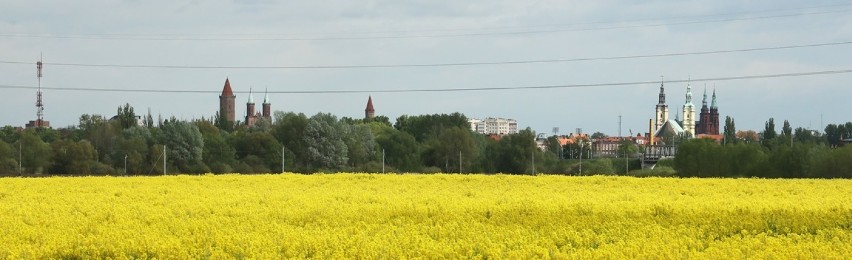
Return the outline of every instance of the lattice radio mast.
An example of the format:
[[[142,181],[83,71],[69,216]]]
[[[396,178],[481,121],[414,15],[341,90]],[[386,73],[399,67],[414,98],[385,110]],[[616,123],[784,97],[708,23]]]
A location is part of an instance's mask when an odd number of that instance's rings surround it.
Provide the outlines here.
[[[43,127],[43,110],[44,110],[42,98],[41,79],[43,76],[42,69],[43,71],[43,56],[40,56],[40,60],[36,63],[37,67],[38,87],[36,107],[37,107],[37,119],[35,123],[35,127]]]

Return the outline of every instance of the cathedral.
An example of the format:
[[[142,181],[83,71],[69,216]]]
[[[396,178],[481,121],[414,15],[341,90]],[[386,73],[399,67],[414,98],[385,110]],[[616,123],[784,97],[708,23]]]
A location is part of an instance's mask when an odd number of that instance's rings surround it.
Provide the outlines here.
[[[692,102],[692,91],[691,86],[688,82],[685,97],[685,102],[682,107],[683,121],[677,118],[673,119],[669,119],[669,111],[666,102],[664,82],[661,82],[657,105],[655,111],[655,117],[653,125],[653,136],[662,137],[680,136],[685,138],[702,137],[708,137],[713,138],[719,135],[719,120],[718,109],[716,105],[716,96],[714,88],[711,105],[708,109],[707,102],[706,88],[705,88],[701,111],[698,120],[696,120],[695,113],[695,107]]]
[[[236,97],[233,92],[229,79],[226,78],[225,84],[222,91],[221,95],[219,96],[220,102],[219,116],[232,124],[235,124],[235,103]],[[244,124],[250,126],[256,124],[259,119],[269,120],[271,123],[271,104],[269,101],[268,90],[265,96],[262,105],[262,112],[255,112],[255,104],[251,90],[250,89],[248,100],[246,104],[246,112]]]

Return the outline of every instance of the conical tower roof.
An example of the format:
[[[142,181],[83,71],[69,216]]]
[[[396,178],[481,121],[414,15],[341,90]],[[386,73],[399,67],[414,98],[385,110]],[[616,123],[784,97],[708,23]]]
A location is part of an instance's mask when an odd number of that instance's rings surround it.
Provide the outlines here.
[[[221,95],[224,96],[234,96],[230,83],[228,78],[227,77],[224,85],[223,90]]]
[[[367,105],[365,111],[369,112],[373,112],[375,111],[373,105],[372,101],[371,96],[369,96]]]

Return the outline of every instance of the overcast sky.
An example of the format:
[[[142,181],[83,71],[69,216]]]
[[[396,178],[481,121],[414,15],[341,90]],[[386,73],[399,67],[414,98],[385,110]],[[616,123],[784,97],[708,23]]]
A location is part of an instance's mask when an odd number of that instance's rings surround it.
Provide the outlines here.
[[[622,134],[646,132],[656,104],[659,83],[612,85],[606,83],[659,82],[661,74],[667,80],[680,80],[850,70],[852,65],[852,28],[852,3],[845,1],[535,1],[476,0],[472,1],[396,0],[354,1],[282,1],[260,0],[228,1],[94,1],[0,1],[0,86],[37,86],[35,62],[43,52],[45,64],[42,87],[210,91],[217,93],[153,93],[44,90],[45,117],[55,128],[77,124],[80,114],[115,115],[117,107],[129,102],[138,112],[187,119],[210,117],[218,110],[218,96],[227,77],[237,95],[237,116],[244,116],[248,89],[253,88],[255,101],[263,100],[263,91],[299,91],[368,90],[364,93],[310,94],[270,94],[273,110],[302,112],[310,116],[318,112],[362,118],[368,95],[372,95],[377,115],[390,116],[461,112],[471,118],[498,117],[515,118],[520,126],[547,133],[559,126],[561,135],[582,127],[585,132],[619,133],[618,116],[622,115]],[[761,130],[765,121],[774,116],[778,129],[786,118],[796,127],[819,129],[822,124],[850,122],[852,72],[823,75],[735,80],[692,81],[694,104],[699,108],[705,84],[709,93],[715,85],[721,117],[733,116],[739,130]],[[22,126],[36,117],[35,89],[1,88],[0,125]],[[411,67],[349,68],[256,68],[503,62],[587,58],[580,61]],[[589,87],[443,92],[384,92],[380,90],[484,88],[506,88],[579,84],[605,84]],[[680,114],[687,83],[666,83],[667,100],[672,116]],[[623,56],[641,56],[821,44],[835,45],[754,51],[620,59],[593,59]],[[54,63],[212,67],[233,68],[153,68],[69,66]]]

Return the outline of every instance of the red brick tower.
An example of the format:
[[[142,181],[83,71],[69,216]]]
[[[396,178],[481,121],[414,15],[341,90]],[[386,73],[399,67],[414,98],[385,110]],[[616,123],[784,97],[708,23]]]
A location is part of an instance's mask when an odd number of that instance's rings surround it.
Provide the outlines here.
[[[369,96],[367,104],[365,111],[365,118],[368,119],[372,119],[374,118],[375,110],[372,101],[371,96]]]
[[[236,96],[234,95],[228,78],[226,78],[222,93],[219,97],[220,99],[220,106],[219,115],[225,119],[232,124],[235,122],[235,100]]]

